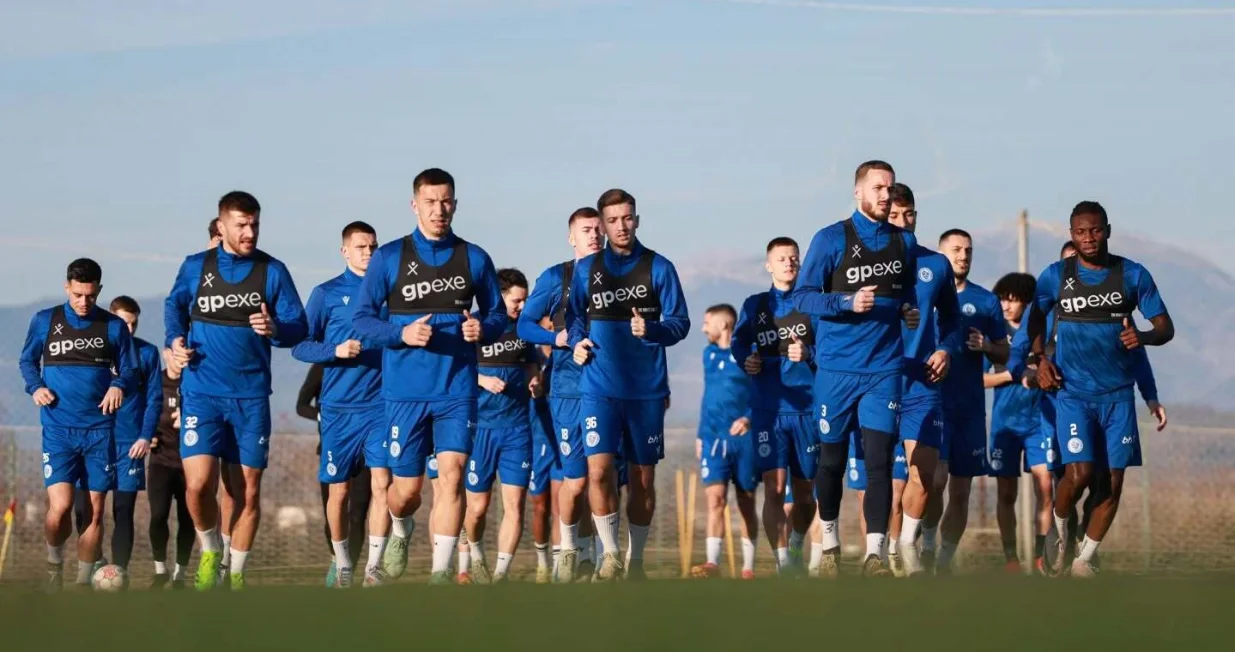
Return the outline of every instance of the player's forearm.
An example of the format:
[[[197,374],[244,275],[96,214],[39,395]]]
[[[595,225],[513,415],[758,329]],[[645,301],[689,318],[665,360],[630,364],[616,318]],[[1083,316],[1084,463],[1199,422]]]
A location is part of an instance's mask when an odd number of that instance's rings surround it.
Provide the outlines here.
[[[315,421],[318,419],[319,409],[311,402],[298,402],[296,406],[296,411],[297,415],[309,420]]]
[[[192,301],[191,296],[186,289],[182,287],[178,279],[176,285],[165,301],[164,315],[165,347],[171,347],[173,341],[179,338],[187,339],[189,327],[189,305]]]
[[[1035,304],[1030,309],[1026,327],[1026,333],[1029,344],[1029,350],[1031,354],[1038,358],[1043,357],[1044,349],[1043,332],[1045,329],[1045,316]]]
[[[299,361],[311,364],[317,363],[322,364],[333,362],[336,357],[335,352],[336,346],[325,342],[311,341],[306,339],[292,347],[292,356]]]
[[[509,317],[505,312],[498,310],[491,310],[482,321],[482,340],[486,343],[494,342],[504,334],[509,324]]]
[[[25,391],[28,395],[32,395],[38,390],[46,387],[41,375],[40,367],[37,361],[28,360],[23,356],[19,363],[19,367],[25,386]]]
[[[1014,381],[1012,375],[1008,370],[1004,371],[984,374],[983,379],[983,384],[985,389],[991,389],[1010,384]]]
[[[852,294],[833,292],[823,293],[819,287],[802,287],[795,290],[792,296],[793,305],[798,311],[816,317],[827,318],[835,317],[849,310],[852,304]]]
[[[994,364],[999,365],[1003,365],[1007,363],[1009,359],[1009,344],[1005,341],[991,341],[986,357]]]
[[[535,313],[531,314],[525,309],[517,321],[516,326],[517,335],[522,339],[534,345],[541,346],[553,346],[556,341],[556,333],[540,326],[539,321],[544,315]]]
[[[402,327],[399,326],[379,317],[377,308],[366,303],[362,303],[356,310],[353,317],[353,327],[363,337],[384,348],[393,348],[402,345]]]
[[[1138,388],[1142,397],[1146,402],[1158,400],[1158,390],[1155,377],[1146,351],[1142,348],[1138,348],[1133,353],[1136,358],[1133,369],[1134,381]]]
[[[662,316],[661,321],[651,321],[645,322],[646,329],[645,340],[664,346],[673,346],[685,338],[689,332],[690,326],[689,316],[678,315]]]
[[[1169,342],[1173,339],[1175,332],[1173,321],[1168,315],[1162,315],[1151,320],[1153,327],[1150,331],[1138,331],[1138,339],[1143,346],[1160,346]]]

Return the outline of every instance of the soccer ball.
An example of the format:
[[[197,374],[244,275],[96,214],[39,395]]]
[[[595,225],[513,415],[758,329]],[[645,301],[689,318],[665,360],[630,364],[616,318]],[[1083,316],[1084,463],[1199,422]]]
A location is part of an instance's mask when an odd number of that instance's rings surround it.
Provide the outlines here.
[[[110,564],[101,567],[92,575],[92,586],[95,591],[110,592],[117,592],[123,589],[126,580],[124,570],[120,567],[114,564]]]

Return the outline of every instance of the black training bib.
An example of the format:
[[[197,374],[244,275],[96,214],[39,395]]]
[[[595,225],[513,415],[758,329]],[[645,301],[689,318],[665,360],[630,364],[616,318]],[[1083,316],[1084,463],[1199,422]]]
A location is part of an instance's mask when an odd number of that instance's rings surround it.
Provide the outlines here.
[[[570,297],[570,291],[573,280],[575,265],[575,260],[563,262],[562,283],[560,301],[558,308],[554,313],[552,317],[552,323],[555,331],[559,332],[566,329],[565,316],[566,310]]]
[[[814,342],[814,333],[809,316],[797,311],[796,309],[781,317],[775,317],[771,309],[768,294],[765,293],[760,300],[755,314],[753,327],[758,354],[763,358],[776,357],[788,357],[788,348],[793,342],[793,334],[806,346],[812,346]]]
[[[497,341],[487,344],[477,344],[478,363],[479,367],[512,367],[521,365],[532,361],[533,347],[524,340],[518,337],[516,330],[510,329]]]
[[[866,286],[875,286],[875,296],[901,298],[906,286],[906,249],[901,231],[897,229],[891,233],[889,245],[877,251],[871,250],[861,241],[851,220],[846,220],[844,224],[845,236],[845,250],[840,264],[827,281],[825,292],[854,293]]]
[[[1076,255],[1064,261],[1060,282],[1056,312],[1056,320],[1087,323],[1118,323],[1130,316],[1137,306],[1136,298],[1127,292],[1123,271],[1124,258],[1112,255],[1106,278],[1098,285],[1085,285],[1079,277],[1079,265]]]
[[[610,273],[604,265],[603,252],[594,257],[589,273],[589,301],[587,313],[590,320],[630,321],[633,309],[646,320],[659,320],[662,308],[658,294],[654,290],[652,279],[652,266],[655,253],[651,250],[645,250],[632,271],[623,276],[616,276]]]
[[[63,306],[57,306],[52,313],[43,349],[42,362],[43,367],[60,365],[110,368],[114,366],[116,354],[108,335],[108,322],[103,319],[92,319],[85,328],[77,329],[70,325]]]
[[[396,314],[458,313],[472,308],[474,290],[466,240],[457,237],[450,257],[442,266],[435,266],[425,263],[419,255],[412,236],[405,236],[396,280],[387,298],[388,313]]]
[[[223,326],[250,327],[249,316],[260,313],[262,304],[267,302],[266,291],[269,257],[260,251],[253,254],[253,266],[248,275],[238,283],[232,284],[225,281],[218,269],[218,249],[210,249],[204,259],[195,301],[191,313],[191,320]]]

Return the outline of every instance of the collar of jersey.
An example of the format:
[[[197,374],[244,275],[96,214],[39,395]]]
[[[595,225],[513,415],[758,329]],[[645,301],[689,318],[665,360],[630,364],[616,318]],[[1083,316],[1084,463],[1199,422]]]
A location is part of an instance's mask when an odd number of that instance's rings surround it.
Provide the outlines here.
[[[604,254],[607,260],[616,264],[629,261],[636,259],[644,253],[644,248],[639,240],[636,238],[630,255],[622,255],[617,253],[610,247],[607,244],[604,249]]]
[[[416,228],[412,233],[413,241],[419,246],[427,247],[433,250],[439,250],[453,248],[456,243],[456,237],[452,230],[448,231],[445,236],[438,240],[431,240],[424,236],[420,229]]]

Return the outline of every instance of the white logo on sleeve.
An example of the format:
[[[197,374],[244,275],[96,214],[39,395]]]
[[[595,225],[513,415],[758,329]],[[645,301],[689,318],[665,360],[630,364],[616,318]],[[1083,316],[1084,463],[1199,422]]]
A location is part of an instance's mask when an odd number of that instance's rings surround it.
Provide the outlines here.
[[[474,485],[479,484],[479,477],[477,473],[473,472],[469,472],[467,478],[469,484]]]
[[[598,432],[594,431],[589,431],[586,436],[585,442],[588,447],[595,447],[599,445],[600,439]]]
[[[198,435],[196,430],[191,429],[186,431],[184,438],[184,444],[190,447],[194,446],[198,441]]]
[[[1084,444],[1082,440],[1078,438],[1071,438],[1068,443],[1068,451],[1074,454],[1078,454],[1082,452],[1084,448]]]

